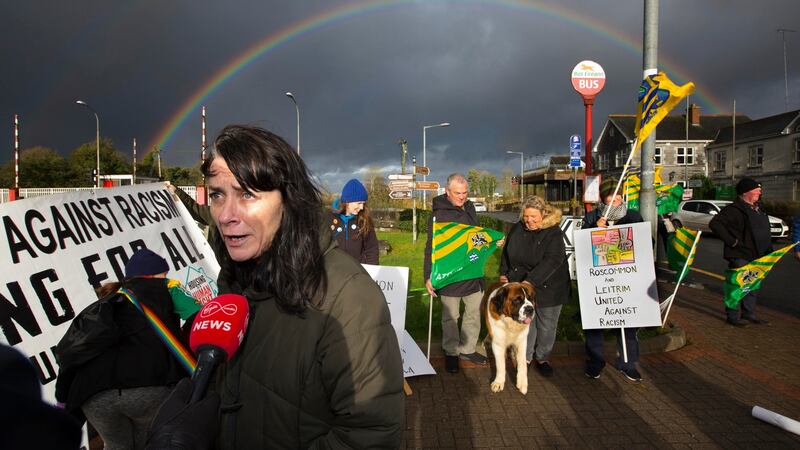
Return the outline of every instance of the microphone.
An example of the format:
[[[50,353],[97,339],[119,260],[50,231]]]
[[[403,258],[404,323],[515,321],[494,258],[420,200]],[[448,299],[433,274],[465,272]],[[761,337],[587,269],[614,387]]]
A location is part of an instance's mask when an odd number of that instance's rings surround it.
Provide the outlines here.
[[[249,317],[249,305],[244,296],[232,294],[224,294],[213,299],[204,305],[197,314],[191,329],[189,339],[191,348],[197,356],[197,365],[191,379],[194,387],[189,403],[194,403],[200,400],[205,394],[210,377],[215,367],[224,361],[230,360],[242,342],[246,333]]]

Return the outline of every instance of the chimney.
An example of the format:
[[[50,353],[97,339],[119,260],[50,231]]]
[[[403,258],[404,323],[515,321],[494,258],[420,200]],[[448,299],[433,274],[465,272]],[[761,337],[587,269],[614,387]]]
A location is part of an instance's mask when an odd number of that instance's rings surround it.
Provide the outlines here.
[[[693,103],[689,107],[689,118],[691,125],[695,126],[700,125],[700,120],[701,114],[700,109],[702,108],[698,105]]]

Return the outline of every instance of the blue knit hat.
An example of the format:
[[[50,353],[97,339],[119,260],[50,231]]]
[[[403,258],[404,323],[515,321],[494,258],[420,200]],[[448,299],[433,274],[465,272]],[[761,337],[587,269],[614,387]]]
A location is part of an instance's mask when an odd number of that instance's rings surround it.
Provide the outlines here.
[[[161,274],[169,271],[169,267],[167,261],[157,254],[150,250],[145,248],[134,253],[128,262],[125,267],[125,277],[130,278]]]
[[[340,201],[341,203],[364,202],[368,200],[368,194],[363,184],[356,179],[350,179],[345,185],[342,191]]]

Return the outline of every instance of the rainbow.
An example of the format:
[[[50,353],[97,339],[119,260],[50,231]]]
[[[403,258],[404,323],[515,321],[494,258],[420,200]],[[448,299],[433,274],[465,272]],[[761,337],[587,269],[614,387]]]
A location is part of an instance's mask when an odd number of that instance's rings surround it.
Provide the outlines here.
[[[193,374],[197,364],[196,360],[193,355],[181,342],[179,338],[172,333],[164,322],[160,319],[158,315],[147,306],[138,301],[134,293],[128,289],[124,288],[119,288],[117,292],[127,298],[146,318],[158,336],[183,366],[189,374]]]
[[[297,22],[267,36],[249,47],[232,59],[202,84],[180,107],[170,118],[146,148],[167,148],[175,134],[191,115],[197,112],[202,102],[209,98],[223,85],[259,59],[295,39],[357,16],[376,13],[402,7],[412,7],[420,5],[417,0],[367,0],[343,5]],[[534,0],[426,0],[430,3],[434,2],[457,5],[462,4],[485,4],[547,16],[578,28],[585,29],[635,55],[641,54],[641,40],[623,33],[596,19],[558,5],[546,5]],[[660,70],[667,72],[675,82],[681,84],[691,79],[687,71],[681,68],[671,59],[662,54],[658,56],[660,61]],[[721,101],[711,95],[710,91],[700,89],[699,84],[695,82],[698,87],[695,92],[695,99],[703,103],[711,113],[718,113],[725,110]]]

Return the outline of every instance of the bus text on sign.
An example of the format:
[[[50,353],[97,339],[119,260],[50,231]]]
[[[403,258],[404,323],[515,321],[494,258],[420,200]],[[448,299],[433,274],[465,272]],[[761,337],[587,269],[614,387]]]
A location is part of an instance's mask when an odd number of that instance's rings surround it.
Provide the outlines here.
[[[585,60],[578,63],[573,70],[571,78],[573,87],[576,91],[584,97],[593,97],[599,93],[603,88],[605,83],[605,74],[603,68],[595,61]]]

